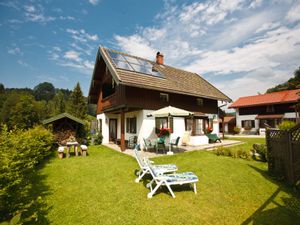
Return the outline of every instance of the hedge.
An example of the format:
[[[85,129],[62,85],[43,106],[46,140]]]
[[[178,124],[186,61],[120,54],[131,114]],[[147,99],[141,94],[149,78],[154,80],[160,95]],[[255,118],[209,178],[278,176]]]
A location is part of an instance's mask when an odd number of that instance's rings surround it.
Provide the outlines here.
[[[29,208],[33,202],[28,197],[32,188],[32,182],[30,178],[35,172],[37,164],[41,163],[43,159],[51,153],[51,148],[53,141],[53,136],[51,132],[40,126],[27,130],[14,129],[9,131],[6,126],[1,126],[0,137],[0,165],[1,163],[0,172],[0,209],[1,221],[6,220],[19,213],[19,214]]]

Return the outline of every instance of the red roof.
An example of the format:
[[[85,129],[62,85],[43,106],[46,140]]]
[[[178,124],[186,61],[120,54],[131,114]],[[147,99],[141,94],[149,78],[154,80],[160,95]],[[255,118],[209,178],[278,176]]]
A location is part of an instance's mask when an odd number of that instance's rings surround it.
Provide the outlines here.
[[[300,89],[295,89],[297,90],[288,90],[284,91],[258,95],[252,96],[241,97],[232,103],[228,108],[237,108],[251,106],[262,105],[266,105],[284,103],[292,103],[297,101],[300,97],[297,93],[300,93]]]

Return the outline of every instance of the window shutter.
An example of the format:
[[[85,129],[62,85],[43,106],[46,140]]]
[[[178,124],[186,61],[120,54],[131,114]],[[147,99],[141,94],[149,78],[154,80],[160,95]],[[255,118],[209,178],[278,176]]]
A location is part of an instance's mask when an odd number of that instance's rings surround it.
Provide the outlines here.
[[[170,121],[170,129],[172,130],[170,130],[172,134],[173,132],[173,117],[169,117]]]
[[[132,133],[136,134],[137,126],[137,121],[136,123],[137,120],[135,116],[133,119],[132,117]]]
[[[245,121],[241,121],[242,123],[242,128],[244,128]]]
[[[158,134],[160,133],[160,122],[159,118],[155,118],[155,133]]]
[[[130,118],[126,118],[126,132],[129,133],[130,131]]]
[[[254,128],[255,126],[255,121],[253,120],[251,120],[251,127]]]

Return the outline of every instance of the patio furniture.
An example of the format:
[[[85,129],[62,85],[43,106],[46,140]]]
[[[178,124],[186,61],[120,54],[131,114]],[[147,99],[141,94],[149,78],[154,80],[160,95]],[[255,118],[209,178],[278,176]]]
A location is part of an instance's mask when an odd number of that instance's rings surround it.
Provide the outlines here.
[[[165,152],[165,143],[166,137],[164,136],[162,136],[158,138],[156,144],[156,155],[160,149],[161,150],[162,150],[164,154]]]
[[[81,152],[81,156],[86,157],[88,148],[86,145],[80,145]]]
[[[58,149],[58,156],[61,160],[64,156],[64,147],[63,146],[59,146]]]
[[[77,157],[78,155],[78,148],[77,150],[78,142],[76,141],[71,141],[73,142],[68,142],[66,143],[67,149],[67,158],[71,157],[70,156],[70,149],[73,145],[74,147],[74,152]]]
[[[179,173],[167,174],[161,174],[157,173],[151,164],[151,163],[146,161],[146,166],[147,164],[150,173],[153,177],[153,179],[150,183],[149,186],[151,191],[149,192],[147,196],[148,198],[152,198],[156,191],[163,185],[167,187],[171,194],[174,199],[175,195],[171,188],[172,185],[178,185],[189,184],[194,187],[193,188],[196,195],[197,193],[196,182],[198,182],[198,178],[194,173],[190,172]],[[156,185],[153,189],[152,185],[155,181]]]
[[[152,148],[155,148],[155,144],[152,144],[150,140],[145,140],[147,139],[143,138],[144,145],[144,149],[147,151]]]
[[[130,138],[129,136],[127,147],[131,149],[133,149],[137,143],[137,136],[131,136]]]
[[[177,150],[178,150],[178,146],[180,138],[181,137],[177,137],[176,139],[171,141],[170,143],[171,147],[171,150],[175,145]]]
[[[221,139],[215,134],[213,134],[209,133],[211,134],[206,134],[206,135],[209,139],[209,141],[214,143],[218,141],[221,143]]]
[[[154,162],[152,162],[145,158],[142,158],[142,157],[139,150],[139,145],[136,145],[135,149],[134,147],[134,151],[135,157],[139,165],[140,169],[137,173],[138,177],[138,178],[134,179],[137,184],[142,178],[145,174],[149,173],[149,166],[145,164],[146,159],[152,166],[153,170],[156,171],[157,174],[161,174],[174,172],[178,170],[177,166],[174,164],[153,165],[151,164]]]

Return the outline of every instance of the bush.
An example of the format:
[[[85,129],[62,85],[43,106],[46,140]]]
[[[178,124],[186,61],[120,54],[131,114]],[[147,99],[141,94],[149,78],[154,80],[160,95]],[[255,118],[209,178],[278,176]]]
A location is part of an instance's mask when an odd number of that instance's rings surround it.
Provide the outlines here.
[[[292,128],[296,125],[295,122],[287,120],[286,120],[282,122],[278,125],[278,128],[281,130],[288,130]]]
[[[239,134],[241,130],[242,129],[238,127],[234,127],[233,132],[234,130],[234,134]]]
[[[53,142],[53,136],[51,132],[40,126],[24,131],[25,130],[16,129],[9,131],[6,126],[2,126],[0,134],[0,159],[1,163],[0,172],[0,214],[2,215],[2,219],[7,219],[17,213],[24,211],[30,207],[34,203],[29,201],[28,195],[32,186],[30,181],[36,165],[42,161],[47,156],[51,153],[51,146]]]
[[[253,151],[253,156],[252,156],[255,160],[259,160],[265,162],[267,162],[267,149],[266,145],[262,144],[253,144],[253,148],[252,153]],[[258,153],[259,157],[258,159],[257,155]]]
[[[243,149],[236,149],[238,150],[234,149],[221,147],[218,147],[215,151],[216,155],[221,155],[230,157],[235,158],[240,158],[249,160],[251,158],[249,152]]]
[[[103,137],[102,133],[98,133],[95,137],[94,142],[95,145],[99,145],[102,144]]]

